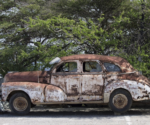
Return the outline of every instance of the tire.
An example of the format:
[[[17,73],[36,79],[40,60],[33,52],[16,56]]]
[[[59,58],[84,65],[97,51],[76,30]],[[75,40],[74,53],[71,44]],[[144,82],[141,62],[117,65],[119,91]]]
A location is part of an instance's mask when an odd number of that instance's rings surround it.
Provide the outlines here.
[[[9,101],[9,106],[11,110],[11,112],[16,114],[19,115],[25,115],[30,112],[31,104],[31,102],[29,98],[26,94],[22,93],[17,93],[13,95],[12,95]]]
[[[37,106],[31,103],[31,108],[33,108]]]
[[[115,90],[110,96],[109,102],[109,106],[111,109],[113,111],[117,113],[123,113],[129,110],[132,104],[132,98],[129,92],[125,90],[121,89],[117,89],[119,90]]]

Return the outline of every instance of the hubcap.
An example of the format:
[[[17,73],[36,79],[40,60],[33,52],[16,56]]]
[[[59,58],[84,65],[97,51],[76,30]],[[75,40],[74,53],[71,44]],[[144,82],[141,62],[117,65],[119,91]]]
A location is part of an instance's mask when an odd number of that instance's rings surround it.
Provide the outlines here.
[[[128,101],[127,97],[125,95],[121,94],[118,94],[114,96],[112,101],[113,101],[114,106],[119,109],[121,109],[125,107],[127,105]]]
[[[18,111],[22,111],[26,110],[28,106],[28,102],[27,101],[24,97],[17,97],[13,102],[13,107]]]

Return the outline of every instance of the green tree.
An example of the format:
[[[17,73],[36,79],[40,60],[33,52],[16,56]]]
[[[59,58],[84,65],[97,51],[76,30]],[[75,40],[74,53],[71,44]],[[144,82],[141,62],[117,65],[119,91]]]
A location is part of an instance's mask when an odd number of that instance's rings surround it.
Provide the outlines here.
[[[143,0],[137,0],[135,1],[130,3],[131,7],[132,8],[128,10],[123,17],[127,17],[129,19],[129,23],[125,22],[122,25],[122,29],[123,33],[121,38],[122,42],[120,45],[119,49],[118,47],[118,52],[114,55],[120,56],[126,59],[133,65],[135,69],[137,69],[142,72],[145,76],[149,77],[150,73],[150,53],[149,49],[150,45],[149,36],[150,38],[149,31],[150,27],[149,22],[150,8],[149,10],[150,4],[149,2],[144,2],[143,4]],[[142,19],[142,15],[144,15],[143,21]]]
[[[54,7],[53,8],[56,12],[56,14],[61,14],[63,18],[64,17],[75,20],[77,26],[81,20],[87,24],[83,26],[78,33],[73,36],[78,46],[76,51],[73,53],[79,52],[83,52],[87,53],[98,54],[109,55],[117,52],[117,48],[120,48],[120,46],[122,42],[122,36],[124,29],[122,28],[126,25],[123,24],[129,23],[129,18],[125,16],[127,12],[128,11],[133,8],[130,5],[130,1],[126,0],[97,0],[60,0],[60,2],[56,3]]]
[[[25,21],[29,21],[29,18],[37,19],[35,18],[37,17],[43,20],[50,19],[52,16],[52,12],[54,12],[50,9],[51,3],[51,1],[45,0],[14,0],[16,1],[10,0],[1,0],[0,3],[0,74],[3,74],[3,76],[9,71],[17,71],[34,70],[38,70],[40,66],[44,68],[47,65],[50,60],[56,56],[60,56],[65,55],[67,54],[66,49],[69,46],[65,44],[64,45],[63,41],[58,41],[56,37],[60,35],[53,31],[53,29],[49,30],[41,28],[41,29],[36,28],[34,29],[29,27],[25,22]],[[56,24],[51,24],[54,25]]]
[[[15,70],[19,71],[28,70],[38,70],[40,66],[43,69],[49,66],[49,61],[53,58],[57,56],[61,57],[61,56],[74,54],[85,53],[108,55],[113,55],[120,56],[126,59],[137,69],[143,72],[145,76],[149,76],[150,72],[149,67],[150,69],[149,61],[150,63],[149,54],[149,27],[150,3],[146,2],[144,4],[144,9],[141,8],[142,2],[144,1],[140,0],[131,2],[130,0],[69,0],[59,0],[59,2],[53,2],[45,0],[22,0],[18,1],[4,0],[6,1],[1,1],[0,5],[0,41],[1,39],[0,46],[0,58],[1,64],[0,69],[0,73],[4,75],[8,71]],[[145,16],[143,23],[143,28],[141,28],[141,16],[143,12]],[[143,29],[143,36],[140,35]],[[141,62],[138,61],[138,58],[141,58]],[[141,41],[141,36],[143,39]]]

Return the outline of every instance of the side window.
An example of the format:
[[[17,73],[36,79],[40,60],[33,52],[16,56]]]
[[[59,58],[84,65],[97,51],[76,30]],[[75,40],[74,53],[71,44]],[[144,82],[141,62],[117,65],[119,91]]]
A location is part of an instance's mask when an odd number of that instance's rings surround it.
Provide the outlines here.
[[[96,62],[94,61],[86,61],[88,62],[84,62],[83,65],[83,71],[86,72],[101,72],[102,70],[101,66]]]
[[[58,72],[77,72],[77,63],[75,62],[68,62],[61,64],[57,70],[55,71]]]
[[[104,65],[107,71],[112,72],[120,72],[122,70],[119,68],[120,67],[116,65],[111,63],[104,63]]]

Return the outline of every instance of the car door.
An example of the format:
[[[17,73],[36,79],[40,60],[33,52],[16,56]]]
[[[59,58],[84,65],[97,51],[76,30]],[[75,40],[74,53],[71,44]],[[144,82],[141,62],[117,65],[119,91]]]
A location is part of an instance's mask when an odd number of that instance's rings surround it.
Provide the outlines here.
[[[103,99],[103,92],[104,86],[103,73],[102,68],[99,61],[97,60],[93,61],[84,61],[82,67],[83,65],[83,70],[81,82],[81,89],[82,87],[81,92],[82,90],[81,94],[81,97],[83,101],[102,101]]]
[[[74,61],[65,62],[61,63],[52,74],[51,79],[51,84],[55,85],[59,87],[65,92],[67,96],[66,101],[77,101],[79,98],[81,91],[80,86],[81,88],[80,79],[80,74],[79,76],[80,69],[78,68],[79,64],[79,61],[77,60],[72,60]]]

